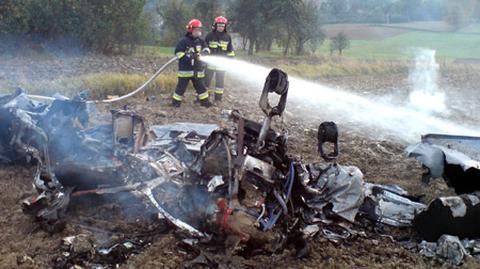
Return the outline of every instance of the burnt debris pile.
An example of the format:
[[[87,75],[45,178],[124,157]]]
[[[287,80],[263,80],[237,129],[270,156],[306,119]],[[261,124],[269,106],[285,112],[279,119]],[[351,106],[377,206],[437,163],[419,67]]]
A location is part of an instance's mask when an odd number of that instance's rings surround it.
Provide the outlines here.
[[[215,247],[224,251],[225,256],[240,253],[246,256],[260,252],[272,253],[294,245],[296,257],[306,257],[309,252],[308,241],[315,236],[321,236],[336,242],[355,236],[366,236],[359,223],[368,223],[372,226],[415,227],[422,238],[439,243],[422,242],[414,247],[420,252],[432,256],[437,255],[459,264],[464,255],[476,253],[475,241],[459,239],[479,236],[477,221],[479,198],[474,193],[454,198],[440,198],[427,206],[398,186],[364,183],[362,172],[357,167],[340,165],[336,161],[340,153],[338,142],[339,132],[335,123],[326,121],[318,126],[318,149],[319,159],[318,163],[303,163],[300,156],[290,155],[287,148],[288,134],[286,130],[278,132],[271,127],[272,122],[284,113],[288,92],[288,76],[282,71],[274,68],[266,79],[259,104],[265,116],[262,122],[251,121],[236,110],[224,112],[228,127],[209,124],[183,123],[149,126],[141,116],[130,110],[111,110],[112,120],[109,124],[92,124],[89,120],[89,104],[79,97],[71,99],[60,96],[48,104],[35,101],[20,89],[12,94],[0,96],[0,163],[21,163],[38,167],[33,177],[33,183],[38,194],[23,201],[22,208],[41,228],[53,233],[60,231],[72,220],[71,207],[80,207],[75,201],[84,197],[96,199],[105,195],[132,196],[128,203],[136,203],[136,213],[149,212],[154,214],[153,227],[163,232],[171,228],[176,230],[190,250],[201,255],[190,262],[212,266],[219,264],[204,249]],[[129,256],[142,250],[155,236],[132,236],[103,244],[94,244],[82,234],[64,238],[55,267],[84,266],[112,267],[125,261]],[[478,177],[478,166],[452,153],[453,148],[421,144],[410,149],[409,154],[419,157],[430,169],[431,176],[445,176],[460,193],[478,191],[469,188],[471,177]],[[268,98],[276,94],[277,104],[272,106]],[[457,231],[458,224],[465,228]]]

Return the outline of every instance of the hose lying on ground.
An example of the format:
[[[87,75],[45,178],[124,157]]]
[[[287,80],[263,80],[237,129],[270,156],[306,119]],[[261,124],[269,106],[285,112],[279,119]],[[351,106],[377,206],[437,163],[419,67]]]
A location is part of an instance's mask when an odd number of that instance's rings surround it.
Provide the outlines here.
[[[155,74],[150,77],[147,81],[139,87],[133,91],[125,95],[113,99],[95,100],[91,100],[85,102],[87,103],[111,103],[123,100],[128,98],[146,89],[147,86],[158,77],[158,75],[164,71],[168,66],[177,60],[177,57],[173,57],[155,72]],[[46,96],[38,95],[28,95],[29,97],[38,99],[49,100],[55,100],[56,98]]]

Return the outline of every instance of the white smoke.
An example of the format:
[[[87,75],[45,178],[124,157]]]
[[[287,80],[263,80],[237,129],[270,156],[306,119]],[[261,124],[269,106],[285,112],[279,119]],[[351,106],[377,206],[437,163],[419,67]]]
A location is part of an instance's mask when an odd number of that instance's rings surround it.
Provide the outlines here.
[[[419,49],[416,54],[414,68],[410,71],[409,78],[412,91],[410,92],[409,99],[410,105],[415,109],[426,112],[434,112],[448,114],[447,106],[445,104],[445,94],[438,89],[438,76],[439,66],[435,59],[435,50],[425,49]]]
[[[301,116],[322,118],[335,121],[347,127],[357,128],[363,126],[369,128],[369,136],[381,137],[386,136],[393,136],[403,141],[411,142],[418,141],[421,135],[429,133],[437,133],[480,136],[480,129],[461,125],[442,118],[430,115],[409,106],[401,106],[364,97],[343,90],[330,88],[323,85],[289,76],[290,85],[287,108],[293,107],[306,113]],[[266,77],[271,69],[239,60],[228,59],[223,57],[208,56],[203,59],[207,63],[227,70],[229,75],[238,78],[244,83],[249,83],[259,96]],[[250,93],[244,95],[256,96]]]

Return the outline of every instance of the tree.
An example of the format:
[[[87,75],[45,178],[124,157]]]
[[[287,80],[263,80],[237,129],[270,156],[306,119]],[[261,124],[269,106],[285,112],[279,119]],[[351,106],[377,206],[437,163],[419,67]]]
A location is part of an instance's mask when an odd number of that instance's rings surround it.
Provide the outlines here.
[[[219,1],[217,0],[198,0],[194,5],[193,14],[196,18],[201,20],[204,25],[204,29],[209,29],[211,24],[212,24],[215,17],[220,15],[220,10]]]
[[[248,39],[248,54],[251,55],[253,54],[255,45],[257,38],[261,36],[262,27],[266,26],[262,23],[266,22],[262,16],[261,10],[264,0],[240,0],[232,3],[231,7],[230,12],[231,21],[236,31]]]
[[[81,20],[80,27],[75,28],[81,30],[76,34],[85,42],[87,46],[107,54],[113,53],[116,46],[129,45],[136,44],[144,37],[146,29],[146,22],[139,16],[141,15],[145,4],[145,0],[81,0],[80,15]]]
[[[159,5],[157,9],[158,12],[163,19],[163,23],[161,29],[161,34],[162,38],[160,43],[165,46],[174,46],[180,37],[185,34],[185,27],[190,19],[192,18],[192,11],[190,7],[184,1],[180,0],[169,0],[164,3]]]
[[[311,53],[314,54],[315,54],[318,48],[319,47],[324,43],[326,36],[326,35],[321,28],[318,28],[316,32],[315,31],[313,37],[309,40],[308,45],[309,48]]]
[[[274,42],[282,47],[285,55],[292,51],[298,54],[304,53],[306,44],[315,50],[323,41],[325,36],[321,29],[320,13],[316,1],[312,0],[270,0],[272,1],[260,0],[255,1],[249,0],[237,0],[232,3],[228,13],[232,20],[235,31],[241,34],[241,36],[248,40],[248,52],[250,55],[261,50],[270,50]]]
[[[314,52],[319,45],[323,43],[325,36],[321,28],[320,13],[316,3],[312,1],[309,1],[305,3],[301,3],[297,6],[298,10],[299,17],[296,24],[293,26],[294,30],[293,34],[296,41],[296,46],[295,53],[298,55],[304,53],[304,48],[306,43],[310,41],[310,47]]]
[[[326,18],[326,21],[330,23],[341,23],[347,20],[348,16],[349,6],[348,0],[325,0],[327,1],[323,1],[320,7],[322,14],[325,14]]]
[[[55,1],[49,0],[21,0],[15,1],[5,0],[0,3],[0,33],[29,37],[37,37],[44,40],[50,41],[70,39],[78,42],[82,47],[99,51],[105,53],[113,53],[116,48],[128,47],[130,52],[134,45],[142,41],[145,36],[146,20],[141,16],[146,0],[59,0]]]
[[[445,21],[452,26],[455,31],[459,30],[461,28],[466,25],[466,18],[464,14],[464,12],[460,7],[456,5],[456,7],[453,7],[449,8],[445,17]]]
[[[332,55],[334,51],[337,50],[339,51],[339,55],[342,55],[344,50],[350,47],[350,42],[347,36],[342,32],[340,32],[335,36],[331,38],[330,43],[330,52]]]
[[[451,25],[454,29],[456,31],[463,27],[464,27],[472,22],[472,17],[475,11],[476,4],[477,4],[476,0],[459,0],[454,2],[448,2],[446,9],[445,21]]]
[[[430,20],[429,21],[442,19],[443,13],[443,7],[445,3],[457,1],[435,0],[323,0],[319,0],[320,4],[321,13],[324,17],[326,23],[379,23],[402,22],[414,21],[423,20],[421,21]],[[473,0],[464,0],[467,1],[475,1]]]
[[[29,24],[29,19],[28,7],[30,4],[30,0],[3,0],[0,3],[0,34],[17,34],[27,32]]]
[[[146,25],[146,30],[145,28],[146,36],[143,41],[145,44],[152,45],[159,45],[161,38],[161,29],[163,22],[163,20],[157,10],[159,4],[158,0],[147,0],[146,5],[144,6],[142,14],[140,16],[144,21]]]
[[[301,12],[304,11],[301,6],[303,4],[301,0],[285,1],[279,0],[273,1],[273,14],[276,20],[282,27],[284,31],[283,36],[279,36],[280,42],[283,46],[284,50],[284,55],[288,54],[291,46],[295,38],[301,42],[302,42],[303,37],[307,34],[307,30],[302,28],[305,26],[302,22],[302,16]],[[301,50],[302,48],[297,47],[296,50]]]

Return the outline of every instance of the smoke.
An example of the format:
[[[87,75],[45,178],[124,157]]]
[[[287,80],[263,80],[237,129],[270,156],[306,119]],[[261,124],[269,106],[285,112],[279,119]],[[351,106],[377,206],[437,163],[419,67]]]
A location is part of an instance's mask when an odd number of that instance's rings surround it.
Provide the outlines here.
[[[40,37],[34,36],[27,37],[9,36],[0,35],[0,92],[5,91],[11,91],[12,88],[21,87],[31,90],[38,91],[52,95],[57,91],[51,88],[54,88],[58,90],[66,87],[59,82],[59,78],[75,77],[86,68],[79,68],[77,63],[88,53],[78,46],[78,42],[74,39],[68,38],[58,38],[54,40],[46,40]],[[88,61],[88,56],[84,58]]]
[[[435,59],[435,50],[425,49],[419,49],[416,54],[414,68],[410,72],[409,79],[412,89],[409,98],[410,105],[416,109],[426,112],[435,112],[445,114],[449,114],[445,102],[445,94],[439,91],[438,84],[438,76],[439,66]]]
[[[463,135],[480,135],[480,129],[465,126],[437,116],[433,116],[408,104],[398,105],[375,98],[366,98],[343,90],[331,88],[317,83],[311,82],[294,77],[289,77],[290,85],[287,109],[294,108],[299,111],[305,111],[301,116],[311,119],[316,118],[322,118],[326,120],[333,120],[347,128],[355,129],[365,127],[364,131],[369,131],[369,136],[380,138],[385,136],[394,137],[402,141],[409,142],[417,141],[423,133],[439,133]],[[228,59],[223,57],[208,56],[203,59],[210,65],[223,68],[228,71],[229,75],[235,77],[248,84],[259,93],[268,74],[270,68],[265,67],[238,60]]]

